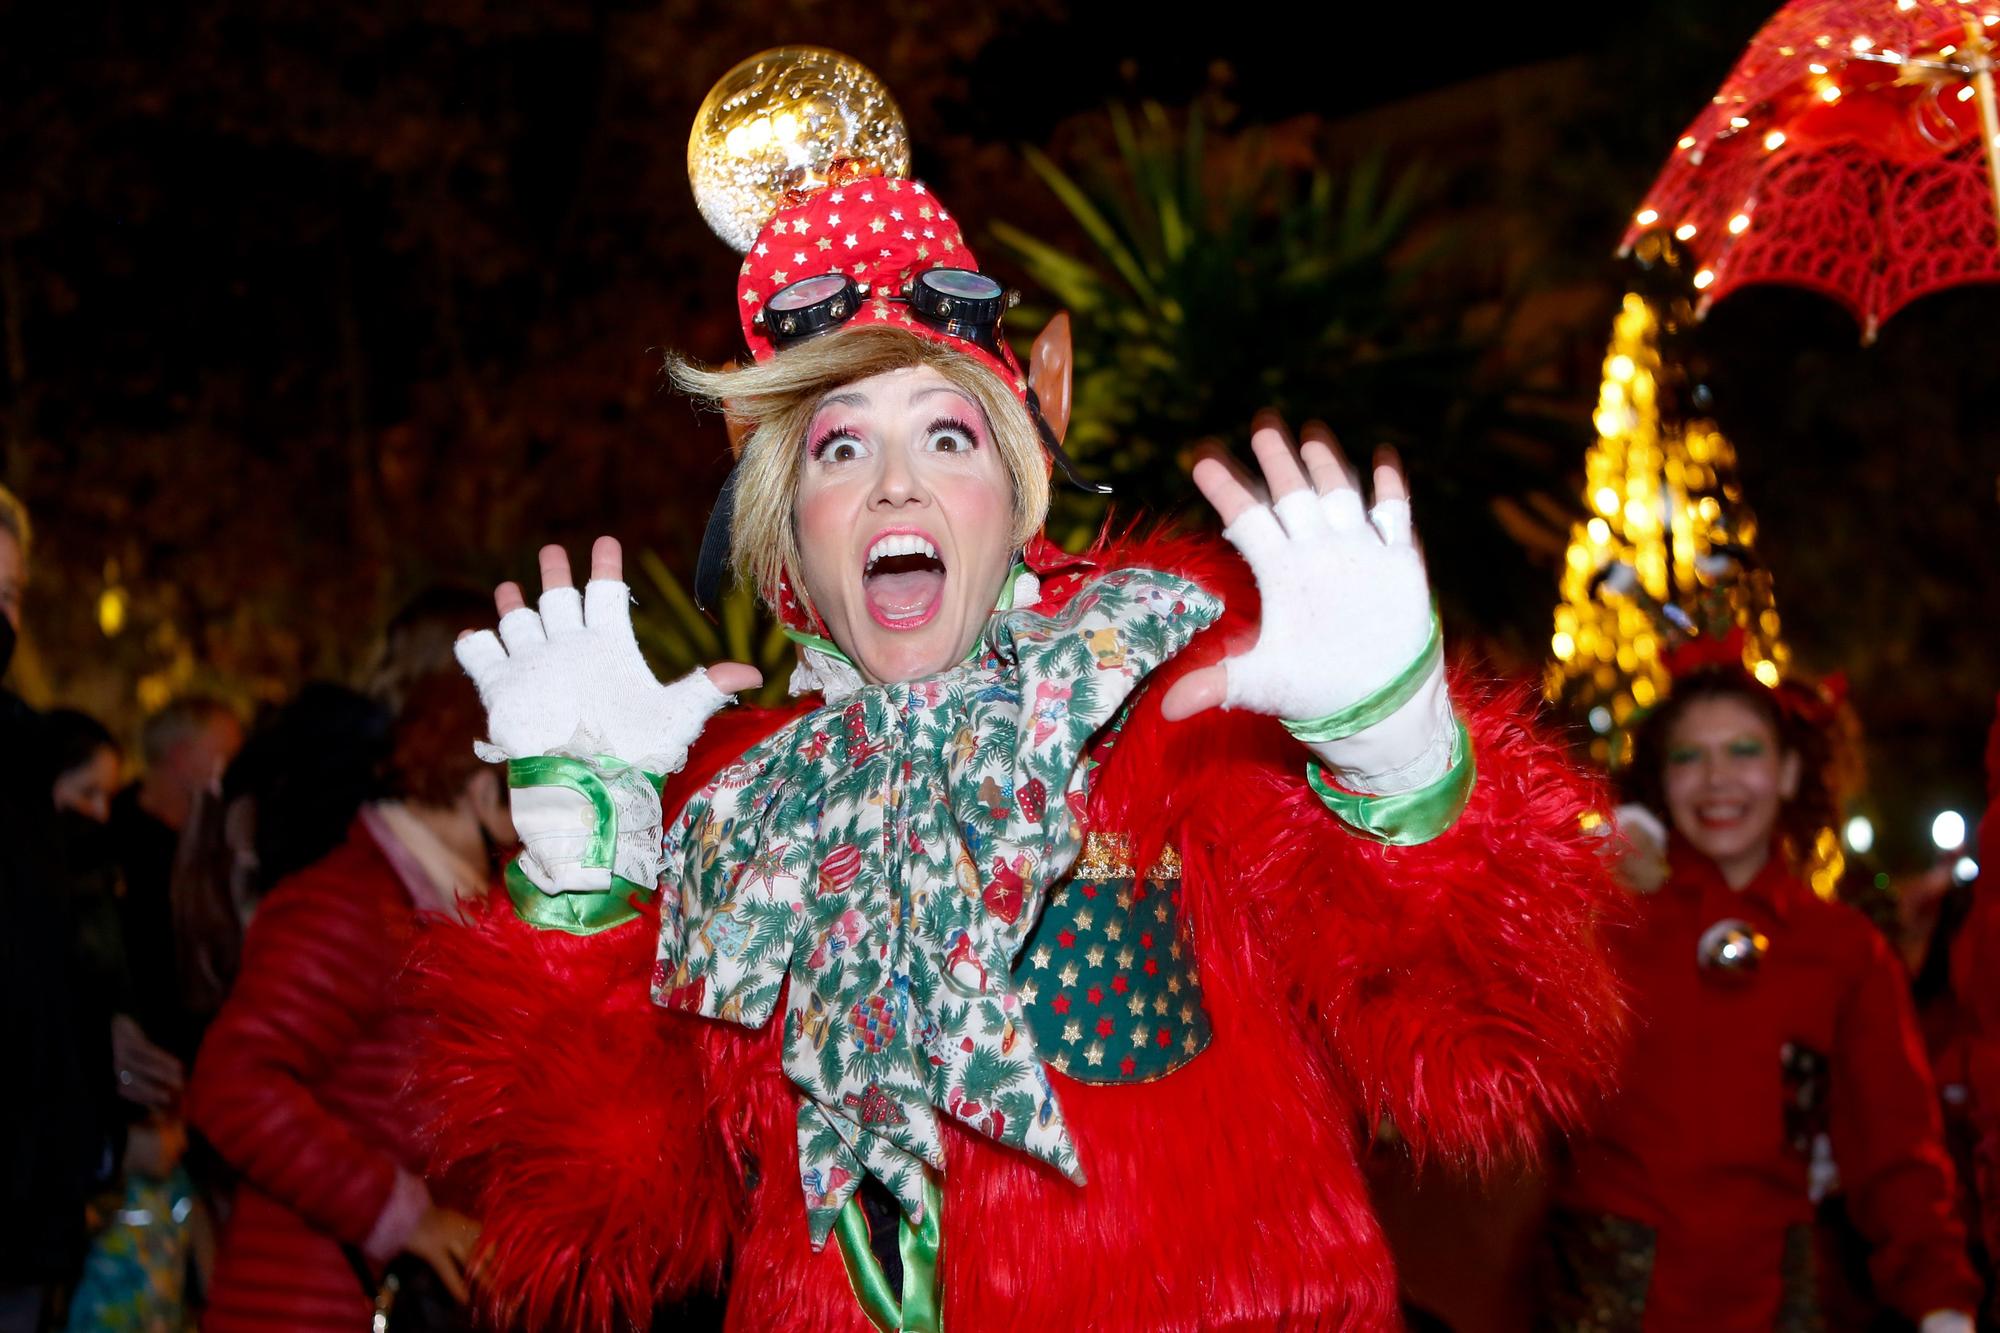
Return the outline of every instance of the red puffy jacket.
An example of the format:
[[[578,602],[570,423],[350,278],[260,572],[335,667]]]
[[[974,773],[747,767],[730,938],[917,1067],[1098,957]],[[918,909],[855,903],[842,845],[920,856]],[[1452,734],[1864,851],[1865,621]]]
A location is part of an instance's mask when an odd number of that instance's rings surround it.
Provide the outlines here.
[[[365,820],[356,820],[343,847],[280,884],[261,907],[246,936],[240,978],[204,1040],[188,1095],[189,1118],[242,1177],[233,1214],[223,1234],[205,1330],[210,1333],[276,1329],[357,1333],[369,1325],[370,1309],[358,1276],[339,1246],[364,1247],[381,1259],[394,1254],[426,1204],[411,1118],[398,1107],[414,1058],[419,1016],[399,1002],[393,983],[420,927],[412,898]]]

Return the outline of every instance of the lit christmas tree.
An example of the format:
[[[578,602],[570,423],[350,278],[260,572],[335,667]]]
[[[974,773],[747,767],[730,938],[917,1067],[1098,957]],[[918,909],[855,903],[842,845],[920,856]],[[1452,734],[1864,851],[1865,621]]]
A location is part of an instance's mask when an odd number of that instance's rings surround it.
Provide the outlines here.
[[[1710,401],[1687,342],[1696,317],[1678,252],[1666,238],[1651,235],[1637,249],[1641,275],[1615,318],[1594,419],[1598,439],[1586,454],[1584,499],[1592,517],[1572,529],[1554,621],[1546,693],[1560,708],[1590,724],[1592,757],[1614,767],[1629,758],[1629,725],[1670,688],[1664,654],[1676,643],[1695,636],[1718,641],[1741,629],[1744,668],[1773,688],[1788,674],[1789,653],[1782,639],[1770,574],[1755,554],[1756,519],[1744,500],[1733,447],[1708,414]],[[1842,868],[1838,837],[1828,828],[1803,857],[1815,890],[1830,894]]]

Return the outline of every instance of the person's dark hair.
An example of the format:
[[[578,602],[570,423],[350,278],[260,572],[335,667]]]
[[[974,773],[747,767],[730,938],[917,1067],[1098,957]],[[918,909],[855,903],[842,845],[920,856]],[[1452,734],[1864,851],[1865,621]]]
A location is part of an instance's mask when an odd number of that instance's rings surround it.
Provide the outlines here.
[[[255,801],[259,891],[266,891],[283,878],[317,861],[343,842],[349,825],[363,804],[383,795],[390,740],[388,710],[361,693],[330,682],[310,682],[290,701],[262,716],[223,780],[224,802],[246,795]]]
[[[493,616],[493,597],[468,585],[449,583],[430,585],[413,596],[390,618],[361,683],[364,692],[381,701],[393,712],[402,706],[406,692],[415,682],[434,673],[458,670],[452,648],[459,633],[489,624]]]
[[[107,728],[95,718],[79,710],[63,708],[49,711],[42,716],[40,726],[47,770],[53,778],[63,776],[88,763],[101,748],[121,753],[121,748]]]
[[[1619,778],[1624,798],[1665,815],[1664,778],[1669,735],[1688,707],[1700,699],[1737,698],[1761,715],[1771,727],[1781,752],[1797,753],[1801,761],[1798,791],[1778,812],[1778,833],[1787,861],[1797,868],[1820,830],[1836,825],[1841,808],[1834,786],[1834,739],[1828,726],[1808,719],[1799,709],[1786,707],[1778,694],[1738,667],[1705,667],[1675,681],[1671,696],[1642,720],[1634,735],[1632,758]]]
[[[402,704],[392,728],[390,784],[395,795],[427,805],[446,806],[458,800],[472,777],[486,766],[474,752],[474,743],[485,735],[485,713],[471,680],[454,666],[410,680],[404,688]]]
[[[241,911],[286,877],[318,861],[340,845],[361,805],[382,795],[389,748],[389,720],[385,707],[356,691],[327,682],[310,682],[290,701],[261,713],[242,749],[225,773],[220,798],[200,797],[191,828],[184,832],[172,892],[184,1001],[197,1014],[215,1013],[233,983],[239,965],[244,922]],[[242,860],[230,836],[234,821],[247,821],[255,864]]]

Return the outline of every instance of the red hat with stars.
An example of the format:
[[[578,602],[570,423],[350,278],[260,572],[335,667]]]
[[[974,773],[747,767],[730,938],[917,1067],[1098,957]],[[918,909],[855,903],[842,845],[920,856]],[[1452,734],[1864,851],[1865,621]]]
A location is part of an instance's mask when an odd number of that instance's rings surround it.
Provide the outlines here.
[[[979,265],[954,218],[923,182],[878,175],[823,188],[777,213],[765,226],[746,255],[739,273],[737,302],[745,340],[754,358],[762,362],[782,350],[772,336],[767,305],[773,296],[802,280],[842,274],[858,285],[860,301],[851,312],[843,311],[842,326],[885,325],[951,346],[984,363],[1020,398],[1027,398],[1028,382],[1011,348],[996,335],[980,338],[962,336],[916,314],[908,298],[912,282],[923,272],[936,269],[977,271]]]

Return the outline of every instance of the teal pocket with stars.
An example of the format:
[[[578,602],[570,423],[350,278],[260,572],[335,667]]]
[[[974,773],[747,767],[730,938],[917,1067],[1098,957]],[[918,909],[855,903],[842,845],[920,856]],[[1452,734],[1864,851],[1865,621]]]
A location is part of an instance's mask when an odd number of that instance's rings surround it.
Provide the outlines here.
[[[1020,955],[1013,975],[1038,1050],[1056,1069],[1081,1082],[1100,1084],[1142,1083],[1157,1080],[1184,1066],[1208,1046],[1213,1033],[1202,1000],[1197,966],[1181,903],[1181,867],[1178,855],[1169,847],[1146,875],[1138,875],[1122,836],[1090,833],[1071,875],[1051,891],[1038,926]]]

